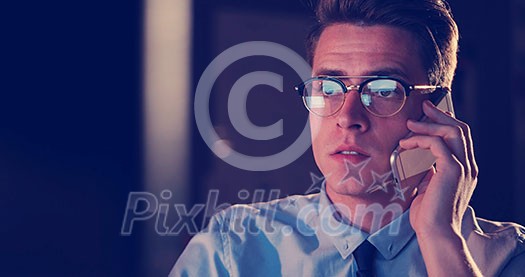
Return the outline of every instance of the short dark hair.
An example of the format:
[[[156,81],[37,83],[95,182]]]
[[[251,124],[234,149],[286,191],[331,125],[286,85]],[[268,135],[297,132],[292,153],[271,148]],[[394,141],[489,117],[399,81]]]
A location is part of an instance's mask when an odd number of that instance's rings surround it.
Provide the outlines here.
[[[418,42],[421,56],[430,83],[450,86],[452,81],[457,62],[457,57],[459,34],[457,26],[453,18],[449,5],[443,0],[319,0],[316,10],[317,23],[312,29],[307,40],[307,51],[308,59],[312,63],[318,41],[324,29],[332,24],[349,23],[362,26],[379,25],[387,25],[402,28],[412,33]]]

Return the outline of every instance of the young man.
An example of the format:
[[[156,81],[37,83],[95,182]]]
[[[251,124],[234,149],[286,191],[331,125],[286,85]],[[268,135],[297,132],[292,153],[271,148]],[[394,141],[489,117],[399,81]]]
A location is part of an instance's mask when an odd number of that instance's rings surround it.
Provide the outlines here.
[[[468,204],[477,182],[477,169],[468,125],[435,107],[428,99],[437,90],[450,88],[455,68],[458,37],[457,27],[446,4],[439,0],[321,0],[317,9],[318,25],[311,33],[308,44],[313,71],[312,78],[299,87],[310,113],[314,158],[325,178],[321,193],[291,197],[267,203],[234,206],[214,216],[207,229],[194,237],[173,268],[172,276],[458,276],[513,276],[525,274],[525,237],[523,227],[515,224],[492,222],[476,218]],[[394,186],[391,179],[390,155],[398,144],[405,149],[428,148],[437,159],[434,168]],[[430,119],[426,123],[418,121],[424,114]],[[410,130],[415,136],[404,139]]]

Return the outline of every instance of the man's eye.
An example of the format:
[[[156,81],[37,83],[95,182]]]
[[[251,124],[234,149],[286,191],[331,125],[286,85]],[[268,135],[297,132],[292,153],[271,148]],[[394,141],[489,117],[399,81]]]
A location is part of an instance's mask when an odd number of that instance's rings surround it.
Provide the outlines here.
[[[388,91],[379,91],[379,94],[384,97],[387,97],[391,95],[392,91],[386,90]]]
[[[328,96],[333,95],[335,92],[335,90],[330,88],[323,88],[323,93]]]
[[[322,85],[322,91],[324,95],[329,96],[336,94],[340,89],[337,85],[330,82],[324,82]]]
[[[379,90],[375,92],[377,93],[376,94],[381,97],[388,98],[395,97],[397,94],[398,93],[394,90]]]
[[[397,81],[388,79],[382,79],[380,80],[374,80],[368,83],[366,87],[371,94],[376,97],[388,99],[391,98],[395,98],[399,97],[401,91],[400,90],[400,85]]]

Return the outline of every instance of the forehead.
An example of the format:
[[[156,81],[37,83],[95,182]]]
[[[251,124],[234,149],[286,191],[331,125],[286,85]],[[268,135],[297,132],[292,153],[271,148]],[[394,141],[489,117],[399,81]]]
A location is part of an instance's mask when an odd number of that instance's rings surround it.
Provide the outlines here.
[[[320,37],[313,58],[313,75],[391,75],[403,78],[408,81],[426,81],[427,77],[422,62],[418,43],[410,32],[400,28],[382,25],[362,26],[351,24],[335,24],[325,28]]]

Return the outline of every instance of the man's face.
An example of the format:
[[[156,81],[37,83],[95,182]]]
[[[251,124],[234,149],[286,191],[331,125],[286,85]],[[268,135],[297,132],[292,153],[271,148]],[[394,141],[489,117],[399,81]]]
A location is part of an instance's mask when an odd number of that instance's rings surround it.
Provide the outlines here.
[[[408,132],[406,125],[407,119],[418,119],[422,116],[421,105],[426,98],[416,93],[411,94],[400,112],[390,117],[377,117],[366,111],[356,90],[347,93],[344,105],[338,113],[329,117],[320,117],[310,113],[313,152],[317,164],[326,178],[327,191],[345,195],[366,195],[374,180],[391,172],[389,158],[401,138],[405,137]],[[375,75],[390,76],[403,80],[409,84],[428,84],[427,77],[420,56],[418,45],[412,34],[402,29],[383,25],[367,26],[360,26],[349,24],[338,24],[327,27],[320,36],[314,55],[313,64],[313,76],[328,75],[366,76]],[[345,79],[346,85],[361,83],[365,79]]]

